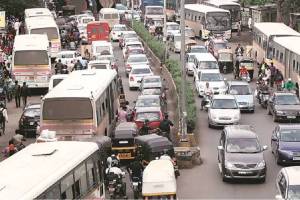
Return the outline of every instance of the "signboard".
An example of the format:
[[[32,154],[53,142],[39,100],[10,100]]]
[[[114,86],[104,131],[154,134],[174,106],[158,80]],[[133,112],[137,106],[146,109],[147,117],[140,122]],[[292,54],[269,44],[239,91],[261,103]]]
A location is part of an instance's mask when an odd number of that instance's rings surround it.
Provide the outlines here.
[[[0,11],[0,28],[5,28],[5,23],[6,25],[5,20],[5,11]]]

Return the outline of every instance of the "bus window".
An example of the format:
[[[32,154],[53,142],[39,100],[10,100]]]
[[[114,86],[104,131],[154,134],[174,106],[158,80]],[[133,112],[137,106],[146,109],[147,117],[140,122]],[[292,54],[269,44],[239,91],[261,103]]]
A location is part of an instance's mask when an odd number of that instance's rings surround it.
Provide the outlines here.
[[[65,177],[61,182],[61,198],[64,199],[73,199],[75,198],[74,189],[74,180],[73,173],[71,173]]]
[[[85,163],[82,163],[75,171],[75,185],[77,185],[77,183],[80,187],[79,189],[81,196],[87,193],[88,189],[87,182],[87,178],[86,167]]]
[[[47,191],[43,194],[38,197],[38,199],[59,199],[60,197],[60,187],[58,183],[57,183],[53,186]]]
[[[87,168],[88,180],[89,188],[92,188],[96,183],[95,170],[94,163],[92,158],[91,158],[87,160]]]

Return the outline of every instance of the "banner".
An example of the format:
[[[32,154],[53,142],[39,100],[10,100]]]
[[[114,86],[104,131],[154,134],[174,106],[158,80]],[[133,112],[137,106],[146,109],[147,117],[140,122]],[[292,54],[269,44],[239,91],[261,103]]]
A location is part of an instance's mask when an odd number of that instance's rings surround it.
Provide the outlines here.
[[[5,11],[0,11],[0,28],[5,28],[6,23],[5,22]]]

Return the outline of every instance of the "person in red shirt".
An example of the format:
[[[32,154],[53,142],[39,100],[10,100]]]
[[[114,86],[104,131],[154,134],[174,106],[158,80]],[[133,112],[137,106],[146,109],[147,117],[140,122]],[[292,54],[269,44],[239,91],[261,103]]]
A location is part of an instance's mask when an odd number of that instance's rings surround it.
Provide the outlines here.
[[[248,72],[245,66],[242,66],[240,70],[240,75],[239,73],[240,77],[247,76],[248,76]]]

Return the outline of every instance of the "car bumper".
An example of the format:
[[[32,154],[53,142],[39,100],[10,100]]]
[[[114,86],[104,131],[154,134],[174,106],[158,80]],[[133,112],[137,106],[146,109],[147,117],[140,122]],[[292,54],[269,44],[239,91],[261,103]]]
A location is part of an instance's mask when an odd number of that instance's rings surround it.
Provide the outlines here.
[[[212,91],[214,91],[214,95],[223,94],[224,94],[226,93],[226,89],[219,89],[215,90]],[[204,90],[202,89],[198,89],[199,96],[204,96]]]
[[[263,169],[229,169],[225,169],[225,173],[224,174],[227,179],[262,179],[266,177],[266,168],[261,168]]]
[[[287,121],[289,122],[291,121],[296,122],[300,122],[300,116],[290,115],[280,115],[276,114],[276,118],[279,120],[283,121]]]
[[[193,69],[187,69],[187,74],[191,76],[195,74],[194,73]]]
[[[237,125],[239,123],[239,119],[237,120],[227,120],[213,119],[209,119],[209,124],[216,127],[222,127],[228,125]]]
[[[29,88],[48,88],[49,87],[49,83],[47,82],[43,83],[33,82],[27,82],[28,89]]]
[[[111,36],[112,40],[117,41],[120,39],[120,35],[117,35],[115,34]]]
[[[245,105],[240,105],[239,103],[239,109],[242,111],[254,111],[255,110],[255,106],[253,105],[247,105],[249,104]]]
[[[280,151],[276,152],[278,153],[278,158],[282,163],[287,164],[291,164],[300,163],[300,155],[293,155],[292,151],[291,153],[285,153]]]
[[[176,48],[175,46],[174,51],[176,53],[180,53],[181,49],[180,48]]]
[[[129,87],[132,88],[139,88],[140,87],[140,83],[138,82],[133,81],[129,81]]]

